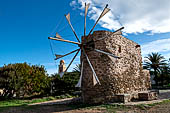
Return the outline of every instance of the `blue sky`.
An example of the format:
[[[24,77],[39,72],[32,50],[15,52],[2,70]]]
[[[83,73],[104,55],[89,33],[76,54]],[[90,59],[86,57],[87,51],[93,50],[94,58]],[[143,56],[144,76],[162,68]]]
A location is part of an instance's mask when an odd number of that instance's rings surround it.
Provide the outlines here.
[[[166,58],[170,58],[170,16],[167,14],[170,14],[170,1],[166,0],[163,1],[159,0],[155,1],[153,0],[149,0],[149,2],[145,0],[139,0],[140,4],[134,1],[130,0],[128,2],[125,0],[111,0],[64,0],[66,1],[49,0],[1,0],[0,4],[0,66],[3,66],[5,64],[23,62],[34,64],[44,65],[49,73],[53,73],[57,72],[57,67],[55,65],[54,58],[51,52],[48,37],[54,35],[57,31],[64,38],[70,40],[77,41],[73,34],[65,18],[64,19],[64,14],[71,13],[71,20],[74,27],[79,37],[83,34],[83,24],[84,20],[83,13],[83,6],[84,2],[91,3],[87,19],[87,33],[90,30],[105,4],[108,3],[111,10],[99,23],[94,30],[106,30],[113,31],[123,26],[126,28],[123,30],[125,37],[126,37],[142,45],[142,55],[144,56],[151,52],[159,52],[165,56]],[[71,44],[56,42],[58,41],[51,41],[54,52],[59,54],[63,54],[68,52],[77,48],[77,46]],[[74,63],[70,69],[70,72],[74,66],[79,63],[79,57],[77,57]],[[74,55],[63,58],[66,62],[67,66],[71,58]],[[57,66],[58,65],[58,61],[56,61]]]

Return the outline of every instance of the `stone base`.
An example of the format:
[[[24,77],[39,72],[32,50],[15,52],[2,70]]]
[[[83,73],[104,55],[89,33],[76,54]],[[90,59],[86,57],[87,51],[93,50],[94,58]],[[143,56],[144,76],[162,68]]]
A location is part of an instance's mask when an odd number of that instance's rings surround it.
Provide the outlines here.
[[[120,94],[109,96],[100,96],[96,97],[98,96],[94,97],[94,96],[90,98],[84,97],[83,102],[84,103],[92,104],[107,103],[111,103],[109,102],[114,103],[116,102],[121,103],[127,103],[133,101],[145,101],[154,100],[158,98],[158,93],[155,91],[147,91],[143,92],[135,92],[131,94]]]
[[[149,101],[150,100],[156,100],[158,97],[158,93],[156,92],[140,92],[142,93],[138,93],[139,100]]]
[[[129,94],[121,94],[119,95],[115,95],[114,100],[113,98],[114,102],[119,102],[126,103],[131,101],[131,95]]]

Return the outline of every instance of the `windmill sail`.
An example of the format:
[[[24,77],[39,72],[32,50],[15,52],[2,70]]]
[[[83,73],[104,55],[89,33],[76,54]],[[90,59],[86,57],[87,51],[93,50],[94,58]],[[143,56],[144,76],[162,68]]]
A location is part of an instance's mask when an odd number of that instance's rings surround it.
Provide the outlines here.
[[[94,74],[93,74],[92,78],[93,82],[93,85],[96,85],[98,83],[96,78]]]
[[[66,18],[69,23],[70,21],[70,13],[66,14],[68,15],[65,15]]]
[[[70,13],[69,13],[66,15],[65,16],[73,32],[75,36],[79,43],[80,41],[72,25],[70,19]]]
[[[59,55],[55,54],[56,58],[54,59],[56,60],[62,57],[63,57],[63,55]]]
[[[107,4],[103,11],[97,20],[94,26],[93,27],[90,31],[88,35],[89,36],[94,29],[97,24],[102,17],[111,10],[108,8],[107,9],[108,5],[109,4]]]
[[[84,37],[86,34],[86,18],[88,10],[90,3],[87,4],[87,6],[85,2],[85,15],[84,28]]]
[[[57,32],[55,37],[58,38],[62,39],[62,38]]]
[[[75,87],[81,87],[82,80],[83,70],[83,62],[82,60],[81,69],[81,73],[80,78],[78,82]]]
[[[96,51],[107,55],[111,56],[115,58],[121,58],[112,54],[101,50],[95,49],[94,50]]]
[[[102,13],[99,18],[101,18],[111,10],[109,8],[105,8],[103,12]]]
[[[83,49],[83,53],[85,56],[90,67],[97,82],[98,83],[100,84],[100,82],[97,76],[91,63],[86,53],[85,52],[84,48],[81,49]]]

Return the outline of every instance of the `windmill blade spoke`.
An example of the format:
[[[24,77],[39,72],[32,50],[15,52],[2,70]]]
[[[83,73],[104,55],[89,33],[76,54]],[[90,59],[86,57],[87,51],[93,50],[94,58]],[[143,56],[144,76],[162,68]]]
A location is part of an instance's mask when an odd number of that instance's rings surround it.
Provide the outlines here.
[[[79,49],[73,58],[68,66],[64,72],[67,72],[68,69],[71,65],[78,54],[80,50],[81,49]]]
[[[66,15],[65,16],[73,32],[79,43],[80,43],[80,41],[72,25],[70,19],[70,13],[69,13]]]
[[[83,70],[83,62],[82,60],[81,67],[81,72],[79,80],[75,87],[81,87],[82,80]]]
[[[119,58],[121,57],[115,56],[115,55],[101,50],[95,49],[94,50],[96,51],[107,55],[111,56],[115,58]]]
[[[87,4],[87,6],[85,2],[85,15],[84,28],[84,36],[86,36],[86,18],[88,10],[90,3]]]
[[[108,3],[106,6],[97,20],[95,24],[91,30],[88,35],[89,36],[94,29],[97,24],[102,17],[110,11],[110,9],[106,7],[108,7]]]
[[[83,53],[85,56],[87,60],[87,61],[89,64],[94,76],[98,84],[99,83],[100,85],[100,82],[97,76],[91,63],[86,53],[85,52],[84,48],[81,49],[83,49]]]
[[[48,39],[60,41],[64,42],[73,43],[74,44],[81,45],[81,43],[68,40],[66,40],[58,38],[48,37]]]
[[[111,34],[112,36],[114,32],[115,33],[125,28],[123,27],[120,28],[112,33],[108,35],[106,35],[106,36],[95,40],[95,42],[101,40],[102,40],[111,36]]]
[[[70,52],[64,55],[59,55],[55,54],[56,58],[55,60],[57,60],[63,57],[71,54],[79,50],[80,49],[76,49],[76,50]]]

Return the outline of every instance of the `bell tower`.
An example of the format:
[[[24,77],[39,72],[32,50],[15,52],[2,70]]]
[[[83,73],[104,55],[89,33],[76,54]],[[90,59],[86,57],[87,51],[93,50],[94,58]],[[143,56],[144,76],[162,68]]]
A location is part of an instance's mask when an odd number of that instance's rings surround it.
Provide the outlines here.
[[[60,60],[59,68],[58,69],[58,73],[62,73],[63,72],[66,70],[65,61],[64,60]]]

